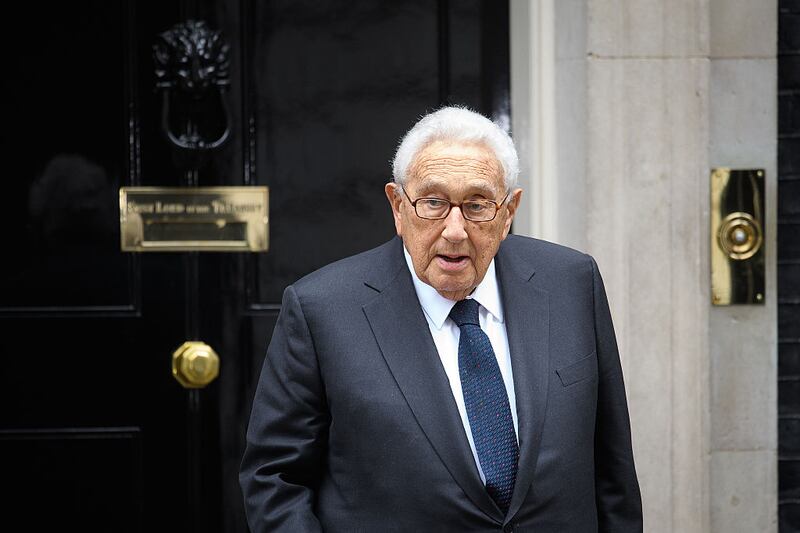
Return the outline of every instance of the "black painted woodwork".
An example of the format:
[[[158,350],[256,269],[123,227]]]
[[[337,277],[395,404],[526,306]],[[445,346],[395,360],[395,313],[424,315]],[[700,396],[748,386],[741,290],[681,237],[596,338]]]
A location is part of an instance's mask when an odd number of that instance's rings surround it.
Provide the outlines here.
[[[237,475],[251,399],[285,286],[326,263],[379,244],[394,233],[383,191],[397,139],[420,115],[446,102],[466,104],[509,125],[508,4],[486,0],[411,0],[397,3],[374,0],[174,1],[153,2],[83,0],[58,4],[15,3],[5,6],[6,29],[0,35],[5,70],[0,79],[0,149],[4,165],[0,283],[0,482],[3,498],[0,530],[246,532]],[[119,251],[118,188],[125,185],[268,185],[271,193],[271,248],[267,254],[171,253],[124,254]],[[204,20],[230,43],[230,86],[225,93],[232,112],[232,136],[221,148],[194,158],[170,146],[160,131],[161,96],[156,90],[152,47],[158,34],[187,19]],[[221,377],[204,390],[187,392],[170,375],[171,352],[187,339],[207,341],[221,355]]]
[[[779,366],[778,370],[779,496],[779,530],[783,533],[800,531],[800,3],[795,0],[779,0],[778,81],[778,343]]]

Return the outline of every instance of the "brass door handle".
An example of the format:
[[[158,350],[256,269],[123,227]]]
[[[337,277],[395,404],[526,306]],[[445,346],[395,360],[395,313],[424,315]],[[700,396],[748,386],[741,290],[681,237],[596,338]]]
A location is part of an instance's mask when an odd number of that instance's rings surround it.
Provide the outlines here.
[[[213,381],[219,375],[219,357],[213,349],[204,342],[196,341],[186,341],[173,353],[172,362],[172,373],[176,380],[185,388],[203,388]]]

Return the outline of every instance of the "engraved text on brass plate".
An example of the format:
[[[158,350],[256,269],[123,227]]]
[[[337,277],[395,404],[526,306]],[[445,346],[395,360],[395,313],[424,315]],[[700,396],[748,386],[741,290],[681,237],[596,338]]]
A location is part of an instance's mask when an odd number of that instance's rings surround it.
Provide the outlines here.
[[[126,251],[239,251],[262,252],[268,249],[268,187],[122,187],[120,191],[120,210],[121,250]]]

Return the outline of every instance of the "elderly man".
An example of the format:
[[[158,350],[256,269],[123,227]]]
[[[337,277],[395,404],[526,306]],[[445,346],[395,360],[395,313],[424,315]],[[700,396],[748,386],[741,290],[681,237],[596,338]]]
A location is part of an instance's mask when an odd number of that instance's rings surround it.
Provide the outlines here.
[[[604,287],[595,261],[585,254],[542,241],[507,235],[522,194],[516,186],[518,160],[512,141],[505,132],[483,116],[462,108],[444,108],[421,119],[404,137],[394,159],[394,181],[385,187],[399,237],[377,248],[327,266],[287,288],[255,396],[240,477],[251,531],[440,531],[633,532],[642,531],[641,502],[632,454],[629,422],[622,373]]]

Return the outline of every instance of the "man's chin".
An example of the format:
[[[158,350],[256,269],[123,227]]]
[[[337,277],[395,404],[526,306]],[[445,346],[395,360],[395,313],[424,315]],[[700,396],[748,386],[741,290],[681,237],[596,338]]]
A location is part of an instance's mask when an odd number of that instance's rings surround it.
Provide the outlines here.
[[[439,294],[447,298],[455,300],[461,299],[472,292],[476,285],[467,281],[456,282],[455,280],[442,280],[440,279],[430,284]]]

